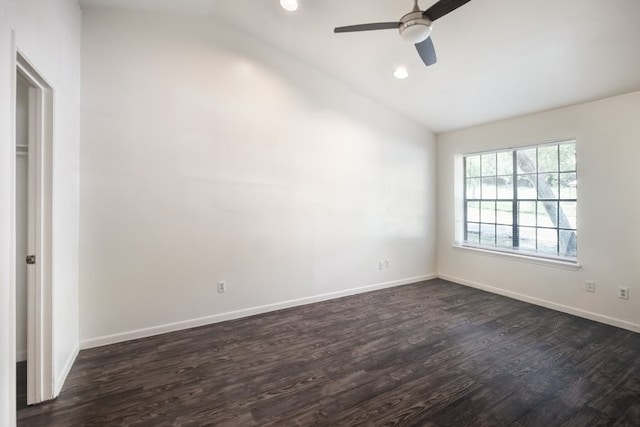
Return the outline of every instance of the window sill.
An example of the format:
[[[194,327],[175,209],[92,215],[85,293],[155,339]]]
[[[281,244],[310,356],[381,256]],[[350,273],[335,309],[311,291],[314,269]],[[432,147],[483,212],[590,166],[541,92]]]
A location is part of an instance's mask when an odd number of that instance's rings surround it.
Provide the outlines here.
[[[547,258],[517,253],[506,250],[496,250],[464,244],[454,244],[453,248],[457,250],[479,253],[490,256],[541,265],[557,268],[575,271],[579,270],[582,266],[575,261],[567,260],[560,258]]]

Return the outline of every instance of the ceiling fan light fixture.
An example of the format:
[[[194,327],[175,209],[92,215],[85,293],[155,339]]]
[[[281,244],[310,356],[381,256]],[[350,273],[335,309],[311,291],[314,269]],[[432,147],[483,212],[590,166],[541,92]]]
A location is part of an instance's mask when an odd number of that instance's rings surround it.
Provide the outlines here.
[[[288,11],[296,11],[298,8],[298,1],[296,0],[280,0],[280,4],[282,8]]]
[[[379,22],[356,25],[338,27],[334,28],[334,33],[345,33],[378,30],[386,30],[395,29],[399,30],[400,36],[406,41],[414,44],[420,58],[427,67],[433,65],[437,62],[437,58],[431,35],[433,21],[437,20],[459,8],[471,0],[438,0],[425,11],[421,11],[419,5],[419,0],[414,0],[414,6],[412,11],[404,15],[399,21],[387,22]]]
[[[430,36],[432,29],[432,22],[424,16],[422,12],[416,11],[417,12],[412,12],[404,16],[401,20],[399,30],[401,37],[406,41],[413,44],[419,43],[425,40]]]

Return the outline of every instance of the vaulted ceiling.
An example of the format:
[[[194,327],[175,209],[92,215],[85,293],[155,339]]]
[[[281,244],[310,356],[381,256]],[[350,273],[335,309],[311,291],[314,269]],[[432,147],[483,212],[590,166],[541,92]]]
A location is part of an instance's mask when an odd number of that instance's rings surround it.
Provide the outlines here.
[[[332,33],[335,26],[384,21],[396,21],[413,7],[413,0],[299,0],[300,6],[296,12],[286,12],[275,0],[79,0],[83,7],[113,7],[155,10],[200,15],[250,33],[373,99],[438,133],[510,117],[546,110],[633,91],[640,89],[640,0],[473,0],[457,10],[435,22],[432,36],[438,56],[438,64],[427,68],[423,65],[413,46],[403,41],[395,30],[342,34]],[[396,80],[391,73],[397,65],[405,66],[409,72],[407,80]],[[432,5],[435,0],[421,0],[420,5],[423,10]]]

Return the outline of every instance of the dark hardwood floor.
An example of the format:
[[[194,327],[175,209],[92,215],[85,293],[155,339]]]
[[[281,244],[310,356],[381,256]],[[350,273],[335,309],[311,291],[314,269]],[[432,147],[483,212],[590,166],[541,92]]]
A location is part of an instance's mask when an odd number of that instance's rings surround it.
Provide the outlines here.
[[[380,425],[433,426],[640,426],[640,335],[634,333],[439,280],[435,280],[320,303],[114,345],[82,351],[59,398],[54,401],[18,411],[19,426],[258,426],[321,425],[325,426]]]

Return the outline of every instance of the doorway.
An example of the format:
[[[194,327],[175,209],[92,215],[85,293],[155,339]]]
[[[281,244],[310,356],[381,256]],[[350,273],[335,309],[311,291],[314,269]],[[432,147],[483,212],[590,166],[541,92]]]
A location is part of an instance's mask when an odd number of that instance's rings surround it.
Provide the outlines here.
[[[15,150],[15,180],[16,292],[16,329],[17,393],[18,407],[42,402],[54,398],[52,330],[52,221],[53,91],[41,76],[21,54],[17,53],[16,59]]]
[[[28,282],[27,278],[28,270],[25,260],[28,253],[27,247],[28,241],[28,166],[29,162],[28,117],[28,83],[22,75],[18,74],[16,81],[16,173],[15,181],[16,185],[16,309],[16,353],[17,371],[16,375],[17,387],[17,403],[18,409],[25,407],[27,403],[27,314],[28,310],[27,292]]]

